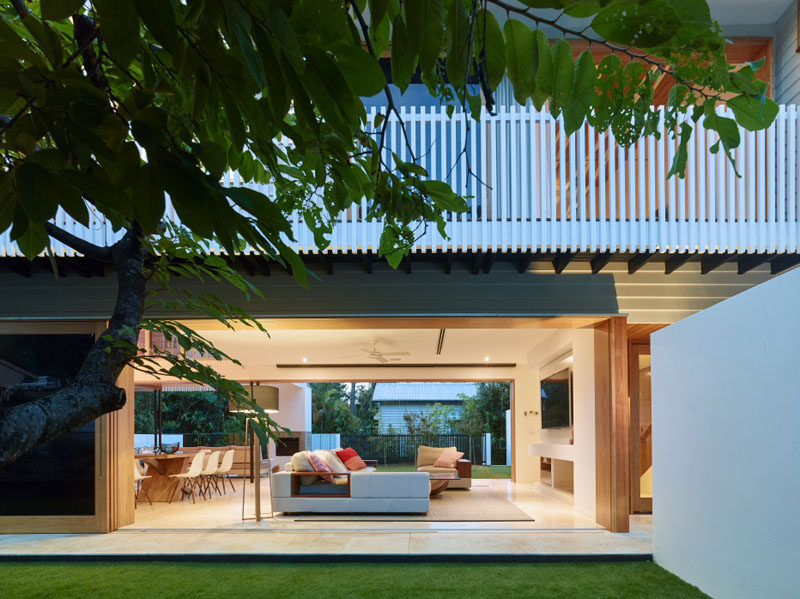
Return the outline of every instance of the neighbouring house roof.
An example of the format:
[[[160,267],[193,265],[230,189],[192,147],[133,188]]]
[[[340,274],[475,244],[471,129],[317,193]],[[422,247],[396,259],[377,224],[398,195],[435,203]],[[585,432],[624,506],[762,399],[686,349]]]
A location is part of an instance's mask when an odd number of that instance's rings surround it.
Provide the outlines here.
[[[461,401],[459,394],[465,394],[469,396],[474,396],[477,389],[477,383],[440,383],[425,382],[421,383],[377,383],[372,401],[377,403],[390,401],[397,402],[454,402]]]

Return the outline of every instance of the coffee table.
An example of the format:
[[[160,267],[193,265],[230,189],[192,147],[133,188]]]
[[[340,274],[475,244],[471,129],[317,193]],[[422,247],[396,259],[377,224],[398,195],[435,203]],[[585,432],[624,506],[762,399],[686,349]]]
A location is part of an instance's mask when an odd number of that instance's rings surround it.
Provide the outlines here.
[[[430,497],[432,497],[439,494],[446,489],[450,481],[458,480],[462,479],[458,474],[444,473],[429,473],[430,482],[431,488],[430,493]]]

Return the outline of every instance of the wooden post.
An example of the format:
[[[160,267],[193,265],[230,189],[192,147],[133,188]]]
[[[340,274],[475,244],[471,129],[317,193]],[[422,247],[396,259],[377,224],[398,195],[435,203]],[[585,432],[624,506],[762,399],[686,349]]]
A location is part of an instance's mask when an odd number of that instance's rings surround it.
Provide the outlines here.
[[[630,497],[629,458],[630,410],[628,387],[627,317],[613,317],[595,326],[596,475],[596,512],[597,522],[612,532],[629,532]]]

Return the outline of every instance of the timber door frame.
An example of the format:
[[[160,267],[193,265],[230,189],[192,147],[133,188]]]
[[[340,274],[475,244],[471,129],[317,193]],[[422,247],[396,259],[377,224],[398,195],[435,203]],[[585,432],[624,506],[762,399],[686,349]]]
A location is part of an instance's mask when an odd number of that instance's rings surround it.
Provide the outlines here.
[[[641,497],[641,482],[640,471],[641,467],[640,434],[640,408],[639,359],[640,355],[650,354],[651,347],[649,342],[630,342],[629,347],[629,370],[630,408],[630,471],[631,513],[652,513],[652,498]]]

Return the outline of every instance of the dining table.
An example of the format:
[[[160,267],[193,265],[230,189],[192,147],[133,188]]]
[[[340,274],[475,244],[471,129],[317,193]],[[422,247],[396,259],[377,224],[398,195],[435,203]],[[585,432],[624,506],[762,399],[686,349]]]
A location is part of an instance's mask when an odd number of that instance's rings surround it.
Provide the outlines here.
[[[189,453],[175,452],[177,453],[143,454],[135,454],[135,459],[141,460],[146,466],[146,475],[151,477],[143,480],[141,484],[152,502],[170,502],[179,498],[179,493],[183,480],[169,476],[183,472],[187,469],[189,463],[195,454]]]

